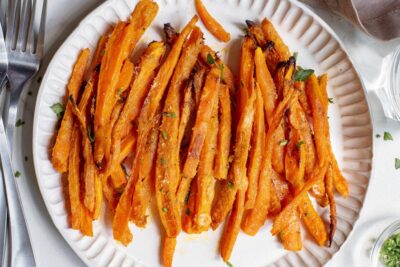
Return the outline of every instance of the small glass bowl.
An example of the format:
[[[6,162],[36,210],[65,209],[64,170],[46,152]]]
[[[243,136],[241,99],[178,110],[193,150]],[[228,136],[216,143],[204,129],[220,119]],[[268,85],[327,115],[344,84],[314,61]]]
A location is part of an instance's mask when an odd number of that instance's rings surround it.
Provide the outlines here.
[[[396,234],[400,233],[400,220],[397,220],[388,226],[379,236],[376,240],[371,253],[371,262],[373,267],[385,267],[385,266],[380,259],[380,252],[383,245],[385,241],[393,235]]]

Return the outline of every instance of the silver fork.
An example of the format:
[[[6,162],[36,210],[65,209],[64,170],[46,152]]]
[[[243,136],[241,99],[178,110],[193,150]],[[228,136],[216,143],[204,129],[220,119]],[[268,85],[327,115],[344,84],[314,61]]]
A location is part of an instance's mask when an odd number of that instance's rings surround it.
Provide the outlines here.
[[[5,266],[6,237],[7,225],[7,206],[5,193],[4,188],[3,177],[1,177],[0,182],[0,262],[1,266]],[[2,27],[0,25],[0,97],[7,81],[6,77],[8,64],[7,60],[7,56],[4,38]],[[0,116],[0,140],[4,140],[7,141],[7,138],[5,132],[1,114]],[[2,12],[2,8],[0,6],[0,12]],[[6,145],[7,150],[3,151],[9,151]],[[0,176],[2,176],[1,171]]]
[[[7,74],[10,87],[9,98],[9,104],[7,108],[6,119],[7,117],[6,130],[10,151],[12,151],[15,126],[17,120],[18,108],[18,104],[22,92],[26,84],[34,75],[38,71],[43,53],[43,48],[45,27],[47,0],[43,0],[40,21],[39,33],[35,33],[35,18],[38,0],[9,0],[8,4],[10,12],[7,19],[6,45],[8,57],[8,67]]]

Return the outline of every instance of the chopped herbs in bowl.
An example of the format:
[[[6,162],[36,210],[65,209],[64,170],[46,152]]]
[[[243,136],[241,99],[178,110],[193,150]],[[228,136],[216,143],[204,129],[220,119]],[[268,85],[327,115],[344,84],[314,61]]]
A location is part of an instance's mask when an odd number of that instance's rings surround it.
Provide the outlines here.
[[[388,267],[400,267],[400,220],[393,223],[386,228],[377,239],[375,243],[371,254],[372,266],[377,267],[383,266]]]
[[[382,248],[381,246],[380,254],[380,258],[383,264],[388,267],[400,267],[400,233],[396,233],[384,241]]]

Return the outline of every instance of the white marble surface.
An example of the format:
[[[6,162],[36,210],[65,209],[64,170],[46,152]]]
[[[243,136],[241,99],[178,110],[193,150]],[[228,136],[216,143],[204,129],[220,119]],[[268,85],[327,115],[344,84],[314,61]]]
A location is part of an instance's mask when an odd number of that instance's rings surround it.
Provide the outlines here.
[[[395,47],[400,45],[400,40],[388,42],[381,42],[373,39],[358,30],[343,19],[324,9],[315,9],[316,13],[320,15],[336,32],[345,45],[365,85],[373,117],[374,134],[388,131],[393,135],[394,141],[385,141],[381,138],[375,140],[373,172],[368,191],[360,217],[352,233],[341,249],[327,265],[332,266],[365,266],[361,259],[368,241],[364,236],[370,229],[379,225],[379,221],[386,218],[400,218],[400,170],[394,170],[394,157],[400,157],[400,130],[399,123],[385,120],[381,106],[376,97],[375,93],[383,76],[382,62],[384,57],[392,52]],[[25,209],[37,261],[37,266],[43,267],[52,266],[64,267],[75,266],[84,266],[83,262],[78,258],[61,236],[54,226],[48,214],[38,188],[33,168],[32,151],[32,124],[34,107],[39,83],[35,80],[31,86],[32,95],[25,95],[21,103],[21,112],[20,116],[25,122],[24,126],[17,128],[17,148],[14,152],[15,166],[23,174],[18,180]],[[65,39],[78,24],[81,19],[103,1],[99,0],[49,0],[45,50],[46,54],[40,76],[45,69],[52,56]]]

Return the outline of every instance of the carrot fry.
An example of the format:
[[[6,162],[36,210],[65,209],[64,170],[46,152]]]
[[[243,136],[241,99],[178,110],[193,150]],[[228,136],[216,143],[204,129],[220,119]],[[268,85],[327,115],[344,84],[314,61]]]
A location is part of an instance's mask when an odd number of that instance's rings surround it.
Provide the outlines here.
[[[178,144],[180,109],[181,87],[188,78],[197,60],[198,55],[200,51],[202,39],[202,34],[199,28],[195,27],[192,32],[190,37],[185,43],[184,48],[175,69],[164,105],[162,122],[160,128],[159,144],[157,153],[156,170],[156,191],[155,191],[159,213],[162,222],[168,237],[174,237],[180,232],[180,208],[184,205],[178,206],[182,202],[177,203],[175,193],[177,189],[180,178],[179,155],[180,148]]]
[[[241,223],[244,211],[244,206],[246,186],[242,188],[238,188],[236,200],[228,221],[225,227],[224,232],[221,238],[220,243],[220,251],[222,259],[226,262],[229,260],[240,229],[240,223]]]
[[[120,152],[121,140],[124,137],[131,131],[131,124],[138,116],[145,98],[150,87],[150,84],[156,74],[156,70],[163,55],[164,55],[166,48],[164,43],[160,42],[151,42],[141,57],[130,90],[120,115],[114,127],[112,134],[112,145],[111,152],[112,154],[111,165],[115,165],[115,161]]]
[[[279,236],[283,244],[283,246],[286,250],[293,251],[298,251],[302,249],[302,243],[300,229],[300,219],[298,214],[296,210],[291,216],[289,223],[286,229],[281,231],[279,234]]]
[[[264,18],[264,19],[261,23],[261,27],[266,39],[272,41],[274,44],[274,46],[280,57],[280,61],[287,61],[291,55],[289,50],[279,35],[271,22],[266,18]]]
[[[256,78],[259,85],[262,93],[264,105],[265,112],[267,119],[269,125],[271,122],[274,110],[277,104],[277,94],[274,82],[269,71],[265,62],[265,58],[262,52],[261,48],[257,48],[255,53]],[[283,167],[284,155],[284,147],[279,144],[285,139],[284,128],[280,125],[276,130],[273,151],[272,163],[275,170],[280,173],[283,173],[284,165]]]
[[[305,195],[300,205],[299,204],[299,209],[301,216],[302,219],[308,231],[317,243],[321,246],[325,245],[328,236],[326,230],[324,222],[315,209],[312,204],[310,198],[306,195]]]
[[[131,217],[132,221],[139,227],[145,227],[147,220],[146,214],[150,201],[152,191],[151,188],[153,182],[152,178],[154,177],[154,170],[157,147],[158,141],[158,133],[159,135],[158,127],[154,127],[149,135],[145,150],[141,158],[141,167],[139,170],[139,178],[136,183],[135,190],[133,195]]]
[[[219,112],[220,116],[218,134],[218,140],[216,150],[215,160],[214,175],[217,179],[226,179],[228,173],[229,165],[229,160],[231,140],[232,125],[231,106],[231,102],[228,85],[223,84],[220,86],[219,97]]]
[[[197,177],[197,191],[195,205],[194,219],[196,232],[200,232],[208,230],[211,222],[211,214],[212,202],[214,197],[215,179],[213,173],[213,166],[216,149],[218,129],[218,113],[217,106],[214,106],[214,110],[210,119],[206,137],[201,153]]]
[[[259,26],[254,22],[250,20],[246,20],[246,24],[248,28],[248,34],[253,37],[253,39],[258,43],[256,44],[260,47],[265,47],[268,43],[268,41],[264,35],[264,34],[260,26]]]
[[[215,230],[224,219],[233,206],[239,188],[245,191],[243,188],[247,188],[247,166],[248,152],[250,147],[251,133],[254,119],[256,95],[254,85],[251,85],[251,94],[244,107],[237,126],[236,133],[234,151],[234,157],[233,164],[228,175],[228,179],[224,180],[221,185],[221,190],[212,209],[212,228]],[[238,203],[239,207],[243,204]]]
[[[164,267],[172,267],[173,258],[176,245],[176,238],[166,237],[164,237],[164,239],[162,247],[162,262]]]
[[[332,243],[334,234],[336,230],[337,219],[336,218],[336,206],[334,196],[334,191],[333,178],[334,174],[333,173],[332,165],[331,163],[328,167],[327,172],[325,178],[325,182],[326,190],[328,197],[329,201],[330,213],[330,227],[329,236],[328,247],[330,247]]]
[[[192,94],[193,80],[189,80],[184,90],[183,102],[181,110],[181,115],[179,120],[178,135],[178,144],[177,146],[179,150],[185,134],[189,129],[187,128],[190,118],[190,117],[194,109],[196,103],[194,103],[195,101],[193,98]]]
[[[239,76],[240,82],[238,94],[237,113],[239,118],[242,113],[243,109],[251,92],[250,91],[252,87],[254,68],[254,54],[255,46],[254,42],[251,38],[246,36],[242,42],[240,58]]]
[[[181,179],[177,193],[177,198],[178,204],[182,207],[191,182],[193,178],[196,174],[201,152],[207,134],[208,122],[214,108],[218,102],[218,93],[220,85],[220,74],[221,70],[215,67],[213,67],[207,76],[201,97],[197,113],[195,125],[194,125],[189,147],[188,154],[184,166]]]
[[[206,75],[207,75],[208,69],[208,68],[204,66],[200,66],[193,76],[193,87],[195,103],[195,106],[198,106],[200,101],[201,93],[201,91],[203,87]]]
[[[230,39],[230,34],[224,30],[224,29],[218,21],[213,18],[201,1],[202,0],[195,0],[195,3],[196,9],[202,21],[207,29],[219,40],[224,42],[228,42]]]
[[[268,192],[270,194],[269,198],[269,206],[266,212],[268,216],[268,212],[271,216],[273,216],[277,214],[281,211],[282,207],[279,199],[276,192],[275,186],[271,181],[267,181],[267,182],[271,183],[264,186],[267,188],[270,187],[270,190],[264,191],[265,192],[265,197],[269,197],[267,195]],[[274,171],[272,171],[273,175],[279,175]],[[268,203],[267,201],[268,199],[264,201],[266,202],[264,203]],[[255,234],[257,231],[254,232],[254,233]],[[250,234],[249,232],[246,233]]]
[[[261,171],[259,179],[258,190],[254,207],[248,213],[243,224],[243,230],[250,235],[254,235],[264,223],[270,206],[270,195],[267,193],[271,183],[271,179],[274,174],[274,171],[272,167],[272,155],[274,135],[275,131],[280,124],[283,117],[284,113],[293,101],[295,99],[295,91],[292,89],[278,105],[272,118],[271,123],[266,136],[265,144],[266,148],[265,148]]]
[[[95,148],[94,155],[95,161],[99,166],[103,159],[105,146],[108,137],[106,133],[113,106],[116,96],[117,89],[116,87],[119,80],[121,68],[124,61],[128,58],[129,54],[133,49],[158,12],[158,4],[150,0],[141,0],[136,6],[131,15],[129,23],[122,31],[117,33],[115,36],[111,36],[106,48],[104,57],[103,57],[100,71],[96,103],[95,120]]]
[[[72,130],[74,122],[74,118],[71,109],[71,104],[67,101],[65,112],[62,120],[61,125],[56,138],[52,153],[52,162],[54,167],[58,172],[63,173],[68,170],[68,158],[70,153]],[[67,97],[71,96],[76,99],[81,88],[85,73],[88,63],[90,56],[90,49],[83,49],[80,53],[76,62],[73,68],[71,76],[67,86]]]
[[[72,141],[69,160],[69,165],[70,167],[68,173],[68,189],[70,200],[69,198],[71,213],[71,225],[72,229],[80,229],[82,221],[81,217],[80,196],[80,166],[79,143],[79,133],[77,125],[74,125],[72,129]]]
[[[264,107],[262,98],[261,91],[257,83],[256,84],[256,89],[257,93],[255,113],[253,126],[252,141],[249,158],[248,174],[248,179],[249,183],[246,195],[245,209],[252,209],[255,203],[257,192],[259,177],[261,167],[262,157],[262,153],[264,149],[265,134],[264,113],[263,107]]]
[[[126,60],[125,60],[120,73],[119,78],[119,79],[116,86],[117,90],[117,94],[121,100],[123,92],[128,89],[128,88],[131,83],[132,78],[134,73],[134,64],[128,59]],[[120,100],[118,99],[116,98],[116,100]]]

